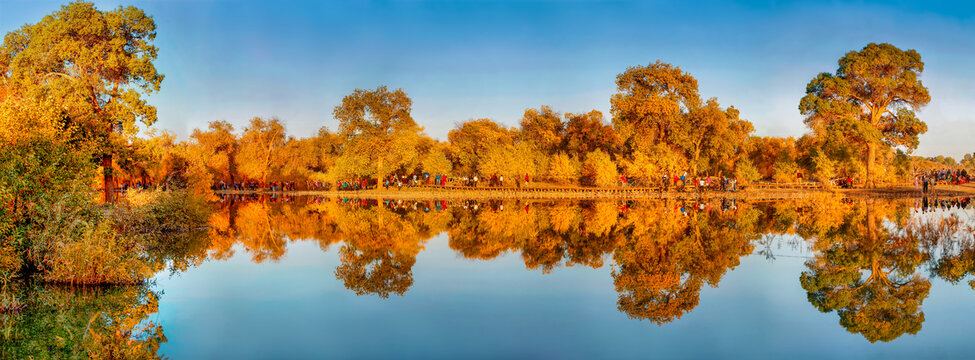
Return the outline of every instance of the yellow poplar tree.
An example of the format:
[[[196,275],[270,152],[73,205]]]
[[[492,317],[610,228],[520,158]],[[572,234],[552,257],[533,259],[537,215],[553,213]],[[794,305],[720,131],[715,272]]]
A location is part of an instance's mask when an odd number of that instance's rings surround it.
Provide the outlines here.
[[[104,198],[106,202],[114,202],[113,154],[126,137],[136,134],[137,122],[149,126],[156,121],[156,109],[147,103],[144,97],[159,90],[164,75],[158,73],[153,63],[157,56],[157,48],[152,44],[156,34],[156,26],[152,18],[136,7],[120,7],[111,11],[100,11],[91,3],[80,1],[70,3],[35,24],[29,24],[7,35],[0,49],[0,75],[6,84],[5,97],[40,102],[52,99],[70,122],[65,136],[77,142],[86,142],[94,145],[89,149],[94,157],[100,159],[103,169]]]
[[[422,128],[418,126],[411,116],[412,101],[403,89],[388,90],[386,86],[380,86],[374,90],[357,89],[351,94],[342,99],[342,103],[334,108],[333,116],[340,121],[339,132],[345,140],[344,157],[357,157],[361,159],[344,162],[359,164],[355,167],[345,169],[352,175],[364,175],[381,178],[396,170],[403,168],[410,170],[419,162],[418,144],[422,135]]]

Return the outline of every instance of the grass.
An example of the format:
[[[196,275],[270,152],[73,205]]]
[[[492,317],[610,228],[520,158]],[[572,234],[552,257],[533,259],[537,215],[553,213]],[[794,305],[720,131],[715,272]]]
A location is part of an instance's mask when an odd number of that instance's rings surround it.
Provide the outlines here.
[[[34,238],[41,279],[47,282],[81,285],[112,284],[134,284],[142,282],[164,268],[168,257],[156,253],[171,251],[170,242],[176,242],[183,238],[177,235],[187,233],[206,224],[209,217],[209,209],[205,202],[184,191],[163,192],[159,191],[131,192],[117,204],[109,206],[94,204],[85,205],[96,207],[95,211],[62,211],[65,207],[56,206],[51,209],[54,213],[47,217],[49,223]]]

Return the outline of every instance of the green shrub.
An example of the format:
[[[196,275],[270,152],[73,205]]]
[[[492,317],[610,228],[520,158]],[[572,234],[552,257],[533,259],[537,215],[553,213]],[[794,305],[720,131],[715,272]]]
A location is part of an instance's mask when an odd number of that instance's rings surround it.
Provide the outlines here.
[[[0,287],[4,286],[16,277],[20,271],[23,265],[20,252],[12,246],[7,245],[5,246],[0,246]]]
[[[172,266],[185,266],[190,260],[176,261],[188,248],[201,253],[200,246],[188,245],[201,237],[187,236],[206,224],[210,213],[209,205],[188,191],[155,191],[133,192],[113,206],[93,203],[91,189],[77,181],[73,188],[66,189],[49,203],[33,210],[25,242],[29,244],[25,256],[44,281],[74,284],[129,284],[138,283],[152,276],[165,267],[167,260],[173,260]]]
[[[761,175],[758,170],[748,158],[744,157],[736,161],[735,168],[735,176],[740,182],[744,183],[748,183],[760,180],[761,179]]]
[[[123,235],[115,231],[110,222],[105,221],[98,223],[82,223],[79,228],[71,230],[72,238],[61,241],[47,253],[44,259],[45,272],[41,275],[44,281],[73,284],[134,284],[151,277],[160,269],[146,259],[144,246],[140,237]]]
[[[146,190],[142,191],[131,191],[113,208],[112,217],[120,231],[131,234],[153,234],[173,232],[186,232],[197,229],[206,224],[211,213],[209,205],[202,199],[185,190],[171,191]]]
[[[173,260],[176,266],[186,264],[174,260],[188,250],[195,249],[198,255],[201,251],[199,246],[192,246],[193,241],[201,238],[186,235],[203,233],[197,231],[207,223],[211,211],[206,203],[188,191],[132,191],[117,204],[100,211],[83,211],[87,207],[103,207],[92,203],[52,207],[52,213],[46,219],[48,223],[59,224],[54,229],[39,233],[38,241],[45,246],[42,259],[43,279],[52,282],[79,284],[129,284],[141,282],[164,268],[167,260]]]
[[[167,192],[161,191],[147,191],[131,192],[117,205],[112,213],[116,231],[124,235],[139,237],[144,249],[147,261],[156,264],[168,263],[172,271],[184,270],[190,266],[201,263],[205,258],[210,239],[205,228],[208,224],[212,211],[210,205],[197,195],[189,190]]]

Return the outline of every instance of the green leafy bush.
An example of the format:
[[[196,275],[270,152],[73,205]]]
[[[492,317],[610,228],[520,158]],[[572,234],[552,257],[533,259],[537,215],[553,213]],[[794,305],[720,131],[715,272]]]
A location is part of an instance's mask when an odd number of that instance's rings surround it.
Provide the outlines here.
[[[204,201],[187,190],[167,192],[135,192],[114,205],[98,204],[90,180],[94,178],[94,165],[83,152],[55,141],[35,138],[3,143],[5,151],[0,153],[0,282],[6,283],[21,273],[37,273],[46,281],[79,284],[136,283],[150,277],[165,266],[165,262],[180,252],[174,250],[187,248],[185,235],[205,225],[209,216],[209,207]]]
[[[748,158],[742,157],[735,165],[735,176],[740,182],[744,183],[748,183],[760,180],[761,179],[761,175],[758,170]]]
[[[796,174],[798,170],[798,167],[795,162],[789,159],[781,159],[776,161],[773,167],[773,180],[778,183],[792,183],[797,181]]]
[[[48,226],[35,239],[42,248],[43,255],[39,257],[43,279],[52,282],[79,284],[129,284],[141,282],[163,269],[167,260],[171,260],[182,252],[174,250],[187,248],[185,240],[192,237],[185,236],[204,226],[209,218],[209,208],[206,203],[185,191],[146,191],[131,193],[114,206],[104,207],[90,202],[65,206],[57,203],[45,217],[46,224],[58,224],[54,227]],[[86,211],[86,208],[97,208],[101,211]]]

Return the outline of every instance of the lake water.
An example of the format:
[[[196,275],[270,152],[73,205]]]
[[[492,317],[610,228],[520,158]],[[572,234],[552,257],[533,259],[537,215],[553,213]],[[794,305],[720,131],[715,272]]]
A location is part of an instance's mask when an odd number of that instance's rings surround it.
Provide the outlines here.
[[[975,350],[970,334],[975,328],[975,291],[969,281],[975,278],[975,212],[967,199],[852,200],[826,196],[806,201],[748,202],[714,199],[704,203],[689,201],[399,201],[302,198],[227,198],[219,203],[206,235],[171,262],[172,266],[147,286],[83,289],[35,285],[23,291],[38,299],[56,299],[1,318],[7,331],[22,334],[19,344],[6,344],[0,354],[23,354],[28,336],[32,349],[57,349],[81,335],[95,312],[125,328],[152,325],[166,340],[155,345],[145,331],[130,336],[169,358],[275,359],[280,358],[465,358],[610,359],[659,358],[971,358]]]

